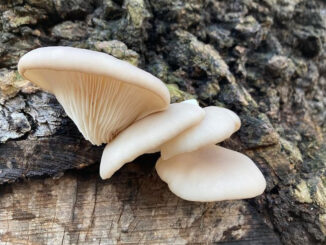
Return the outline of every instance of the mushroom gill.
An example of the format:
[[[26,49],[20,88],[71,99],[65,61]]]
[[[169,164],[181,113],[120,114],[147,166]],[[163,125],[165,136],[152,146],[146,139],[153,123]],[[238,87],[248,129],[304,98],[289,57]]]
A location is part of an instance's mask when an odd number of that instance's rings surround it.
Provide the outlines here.
[[[93,144],[97,145],[110,142],[116,135],[135,121],[155,112],[167,109],[170,100],[169,93],[163,82],[150,74],[130,64],[103,53],[88,50],[66,47],[48,47],[34,50],[28,53],[21,58],[18,65],[19,71],[22,76],[44,89],[54,94],[68,115],[75,123],[83,136]]]

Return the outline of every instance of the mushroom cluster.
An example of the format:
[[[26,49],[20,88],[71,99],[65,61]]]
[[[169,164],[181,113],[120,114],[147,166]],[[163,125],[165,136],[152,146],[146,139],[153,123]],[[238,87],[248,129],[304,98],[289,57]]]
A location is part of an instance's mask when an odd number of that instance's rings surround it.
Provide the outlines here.
[[[23,56],[18,63],[18,70],[24,78],[34,83],[43,89],[54,94],[63,107],[68,116],[72,119],[85,138],[95,145],[107,144],[103,153],[100,166],[100,176],[104,179],[110,178],[113,174],[125,164],[145,153],[151,153],[161,151],[161,158],[157,161],[156,170],[161,179],[167,183],[171,191],[181,198],[192,201],[217,201],[235,199],[249,198],[259,195],[264,191],[266,184],[265,180],[261,172],[251,160],[243,154],[214,145],[228,138],[240,128],[241,123],[239,117],[233,112],[224,108],[213,106],[201,108],[196,100],[192,100],[170,104],[170,93],[162,81],[150,74],[124,61],[119,60],[105,53],[69,47],[47,47],[33,50]]]

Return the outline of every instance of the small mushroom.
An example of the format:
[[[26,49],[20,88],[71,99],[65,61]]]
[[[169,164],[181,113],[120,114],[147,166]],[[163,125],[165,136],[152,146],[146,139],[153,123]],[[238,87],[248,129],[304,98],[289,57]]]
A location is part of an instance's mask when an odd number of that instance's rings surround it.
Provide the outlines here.
[[[182,153],[194,151],[204,146],[218,143],[228,138],[236,131],[240,128],[241,124],[240,118],[232,111],[225,108],[214,106],[204,107],[205,113],[205,118],[198,124],[182,132],[182,133],[168,141],[161,146],[161,151],[162,159],[165,160]]]
[[[186,200],[204,202],[240,199],[251,198],[256,196],[262,194],[266,186],[265,178],[255,164],[246,156],[240,153],[215,145],[210,145],[193,152],[181,154],[167,160],[159,159],[156,165],[157,172],[161,179],[167,183],[171,191],[178,196]]]
[[[132,161],[139,156],[145,153],[153,152],[162,144],[188,128],[197,124],[205,117],[205,111],[196,105],[185,103],[176,103],[170,105],[167,110],[155,113],[135,122],[130,126],[119,134],[115,139],[108,143],[103,152],[100,168],[100,176],[104,179],[110,178],[114,173],[126,163]]]
[[[152,113],[164,110],[167,108],[170,102],[170,96],[168,90],[162,81],[150,74],[124,61],[119,60],[107,54],[94,51],[69,47],[47,47],[33,50],[23,56],[18,63],[18,69],[20,73],[25,79],[29,80],[44,89],[54,94],[63,107],[69,117],[73,120],[84,137],[96,145],[108,142],[124,129],[130,125],[135,121],[145,117]]]

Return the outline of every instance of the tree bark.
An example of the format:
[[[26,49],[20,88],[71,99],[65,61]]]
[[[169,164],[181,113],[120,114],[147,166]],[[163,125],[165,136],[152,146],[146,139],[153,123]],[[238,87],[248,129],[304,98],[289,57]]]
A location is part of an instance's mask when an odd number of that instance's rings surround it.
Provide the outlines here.
[[[0,1],[0,244],[149,244],[183,244],[188,243],[209,244],[218,242],[248,244],[326,244],[326,104],[325,55],[326,5],[323,1],[281,0],[248,1],[206,0],[192,1],[150,0],[71,0],[18,0]],[[98,165],[103,148],[94,146],[84,140],[53,95],[41,91],[20,77],[16,70],[17,62],[22,55],[32,49],[52,45],[66,45],[105,52],[145,69],[164,81],[169,88],[173,102],[193,97],[197,98],[202,106],[213,105],[224,106],[240,114],[242,125],[241,130],[222,144],[226,147],[242,152],[252,158],[265,175],[268,186],[263,195],[251,200],[200,203],[184,201],[173,195],[158,177],[154,168],[158,155],[144,155],[121,169],[110,180],[102,181],[98,175]]]

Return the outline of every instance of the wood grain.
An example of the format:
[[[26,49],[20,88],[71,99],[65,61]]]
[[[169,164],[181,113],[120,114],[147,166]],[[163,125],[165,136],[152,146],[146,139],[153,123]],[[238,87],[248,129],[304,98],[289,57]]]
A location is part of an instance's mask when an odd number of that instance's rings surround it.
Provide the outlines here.
[[[150,163],[143,165],[148,159],[144,157],[137,163],[130,163],[108,181],[100,180],[97,173],[97,166],[75,173],[71,172],[58,179],[40,179],[31,181],[27,180],[16,184],[3,186],[0,193],[0,244],[208,244],[218,242],[222,242],[226,244],[279,244],[278,237],[264,221],[262,217],[248,201],[231,201],[212,203],[197,203],[185,201],[172,194],[164,183],[159,179]]]

